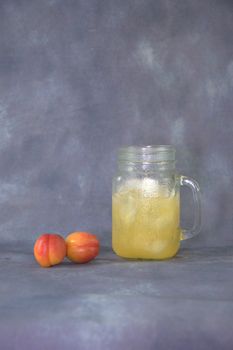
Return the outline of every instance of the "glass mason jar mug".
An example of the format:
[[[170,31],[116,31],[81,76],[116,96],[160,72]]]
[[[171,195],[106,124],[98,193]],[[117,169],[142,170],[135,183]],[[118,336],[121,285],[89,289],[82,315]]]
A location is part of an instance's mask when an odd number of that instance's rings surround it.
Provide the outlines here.
[[[166,259],[175,256],[179,248],[181,240],[187,239],[192,237],[199,233],[200,229],[200,191],[198,183],[189,177],[177,175],[175,167],[175,150],[172,146],[166,145],[161,146],[149,146],[141,147],[135,146],[120,148],[118,154],[118,172],[113,181],[112,212],[112,243],[114,252],[121,257],[139,259]],[[193,227],[189,230],[184,230],[180,228],[180,185],[185,185],[191,188],[194,202],[194,222]]]

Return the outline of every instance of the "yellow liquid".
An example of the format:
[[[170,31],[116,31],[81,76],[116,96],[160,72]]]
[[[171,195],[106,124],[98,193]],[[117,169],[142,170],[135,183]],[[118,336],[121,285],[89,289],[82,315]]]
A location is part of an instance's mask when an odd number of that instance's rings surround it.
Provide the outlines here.
[[[124,188],[113,195],[112,202],[112,241],[113,249],[117,255],[127,258],[150,259],[166,259],[172,257],[177,253],[180,243],[179,214],[179,194],[167,195],[159,190],[150,192],[136,186],[135,188]]]

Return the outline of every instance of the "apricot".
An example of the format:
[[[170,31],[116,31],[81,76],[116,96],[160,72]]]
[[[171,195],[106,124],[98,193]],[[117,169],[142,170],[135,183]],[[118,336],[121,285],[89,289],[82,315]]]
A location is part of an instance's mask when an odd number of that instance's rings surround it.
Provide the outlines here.
[[[95,235],[90,233],[84,232],[74,232],[69,234],[66,238],[67,252],[67,258],[73,262],[80,263],[86,263],[93,259],[98,255],[99,251],[99,241]]]
[[[63,237],[57,234],[42,234],[36,241],[34,245],[34,256],[37,262],[43,267],[48,267],[61,263],[62,261],[66,255],[66,245],[65,241]]]

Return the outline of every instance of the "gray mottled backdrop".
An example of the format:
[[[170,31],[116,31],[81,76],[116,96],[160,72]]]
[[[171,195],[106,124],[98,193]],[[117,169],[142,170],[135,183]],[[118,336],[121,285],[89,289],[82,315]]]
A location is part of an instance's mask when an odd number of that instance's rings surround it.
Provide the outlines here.
[[[0,238],[6,241],[33,240],[43,231],[66,233],[73,230],[88,230],[98,234],[104,244],[110,243],[111,225],[111,178],[115,169],[116,147],[125,144],[173,144],[177,147],[178,169],[184,174],[193,176],[199,181],[203,192],[203,229],[201,235],[189,243],[195,245],[220,245],[233,243],[233,200],[232,196],[233,168],[233,1],[213,0],[182,1],[170,0],[37,0],[1,0],[0,5]],[[190,197],[184,190],[183,200],[187,202],[183,214],[187,223],[191,221],[192,207]]]

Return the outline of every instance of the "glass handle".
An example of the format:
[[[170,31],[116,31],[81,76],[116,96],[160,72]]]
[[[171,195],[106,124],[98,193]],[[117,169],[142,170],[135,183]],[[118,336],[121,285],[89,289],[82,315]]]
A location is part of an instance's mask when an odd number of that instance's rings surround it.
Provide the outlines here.
[[[200,189],[199,185],[196,181],[189,177],[185,176],[180,176],[180,185],[183,186],[188,186],[192,191],[194,203],[194,222],[192,228],[188,230],[184,229],[181,229],[181,240],[183,240],[188,239],[193,237],[199,233],[201,228],[201,208],[200,193]]]

